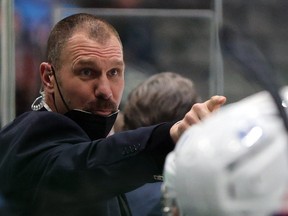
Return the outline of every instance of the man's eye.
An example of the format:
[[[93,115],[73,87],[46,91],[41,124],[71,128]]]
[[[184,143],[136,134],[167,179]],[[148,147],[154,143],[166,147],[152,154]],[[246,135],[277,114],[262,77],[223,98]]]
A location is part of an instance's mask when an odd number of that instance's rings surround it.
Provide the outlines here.
[[[90,69],[85,69],[81,70],[81,75],[86,76],[91,76],[92,74],[92,70]]]
[[[112,76],[117,76],[119,72],[117,69],[113,69],[109,71],[109,75]]]

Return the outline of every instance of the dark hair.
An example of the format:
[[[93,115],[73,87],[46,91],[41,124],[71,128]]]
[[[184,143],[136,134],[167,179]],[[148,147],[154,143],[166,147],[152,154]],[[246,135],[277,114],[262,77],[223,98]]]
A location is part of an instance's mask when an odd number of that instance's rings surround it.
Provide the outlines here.
[[[116,36],[121,44],[122,44],[118,33],[112,25],[105,21],[93,15],[89,14],[82,13],[78,13],[67,17],[58,22],[54,27],[51,32],[48,39],[46,55],[49,63],[53,63],[53,65],[56,69],[60,69],[61,65],[61,59],[62,51],[66,44],[68,39],[76,32],[82,31],[86,33],[88,37],[95,40],[100,43],[105,43],[112,35]]]
[[[184,77],[176,73],[170,72],[162,72],[151,77],[132,90],[129,95],[123,111],[124,119],[124,130],[133,129],[143,126],[147,126],[169,121],[176,121],[182,119],[196,102],[200,102],[200,98],[198,96],[193,83],[190,79]]]

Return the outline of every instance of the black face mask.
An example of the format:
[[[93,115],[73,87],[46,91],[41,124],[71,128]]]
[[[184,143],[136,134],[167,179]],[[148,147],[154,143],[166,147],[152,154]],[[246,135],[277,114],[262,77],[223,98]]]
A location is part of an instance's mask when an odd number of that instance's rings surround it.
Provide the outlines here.
[[[119,111],[115,112],[110,115],[105,117],[103,116],[97,115],[87,112],[80,110],[71,110],[64,114],[64,115],[68,117],[74,121],[87,133],[91,140],[95,140],[97,139],[104,138],[108,135],[112,128],[114,124],[117,117]]]

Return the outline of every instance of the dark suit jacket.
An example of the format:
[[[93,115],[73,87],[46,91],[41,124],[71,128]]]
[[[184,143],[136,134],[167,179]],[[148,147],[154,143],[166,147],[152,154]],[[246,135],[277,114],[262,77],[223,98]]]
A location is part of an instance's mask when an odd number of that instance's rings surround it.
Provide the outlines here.
[[[109,215],[113,216],[122,215],[126,207],[123,203],[123,197],[116,196],[134,189],[148,182],[155,182],[155,177],[162,174],[163,166],[166,155],[173,149],[174,145],[170,137],[169,132],[172,123],[166,123],[150,127],[140,128],[136,130],[118,133],[103,139],[91,141],[85,132],[72,120],[60,114],[44,111],[33,111],[21,115],[0,131],[0,188],[15,215],[44,216],[72,216]]]

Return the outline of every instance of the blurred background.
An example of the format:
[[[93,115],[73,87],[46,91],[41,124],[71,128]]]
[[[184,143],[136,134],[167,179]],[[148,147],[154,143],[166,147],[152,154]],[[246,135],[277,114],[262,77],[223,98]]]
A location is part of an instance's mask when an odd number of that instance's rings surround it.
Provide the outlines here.
[[[232,0],[136,0],[32,0],[1,0],[0,24],[1,32],[1,66],[0,73],[1,85],[0,92],[1,106],[0,110],[1,126],[3,126],[15,116],[30,110],[31,104],[39,94],[40,85],[39,72],[39,65],[42,61],[46,61],[45,56],[46,43],[50,30],[57,21],[70,14],[80,12],[88,12],[104,18],[113,24],[118,31],[123,42],[126,65],[126,86],[121,107],[125,104],[126,96],[137,84],[151,75],[165,71],[173,71],[183,75],[193,80],[199,93],[203,100],[215,94],[224,94],[228,99],[229,104],[261,90],[261,86],[247,81],[241,74],[241,70],[246,70],[243,66],[234,60],[222,54],[219,42],[219,32],[223,26],[229,26],[246,36],[252,44],[257,46],[266,59],[271,71],[281,86],[286,85],[288,80],[288,40],[288,1],[280,0],[260,0],[254,1]]]

